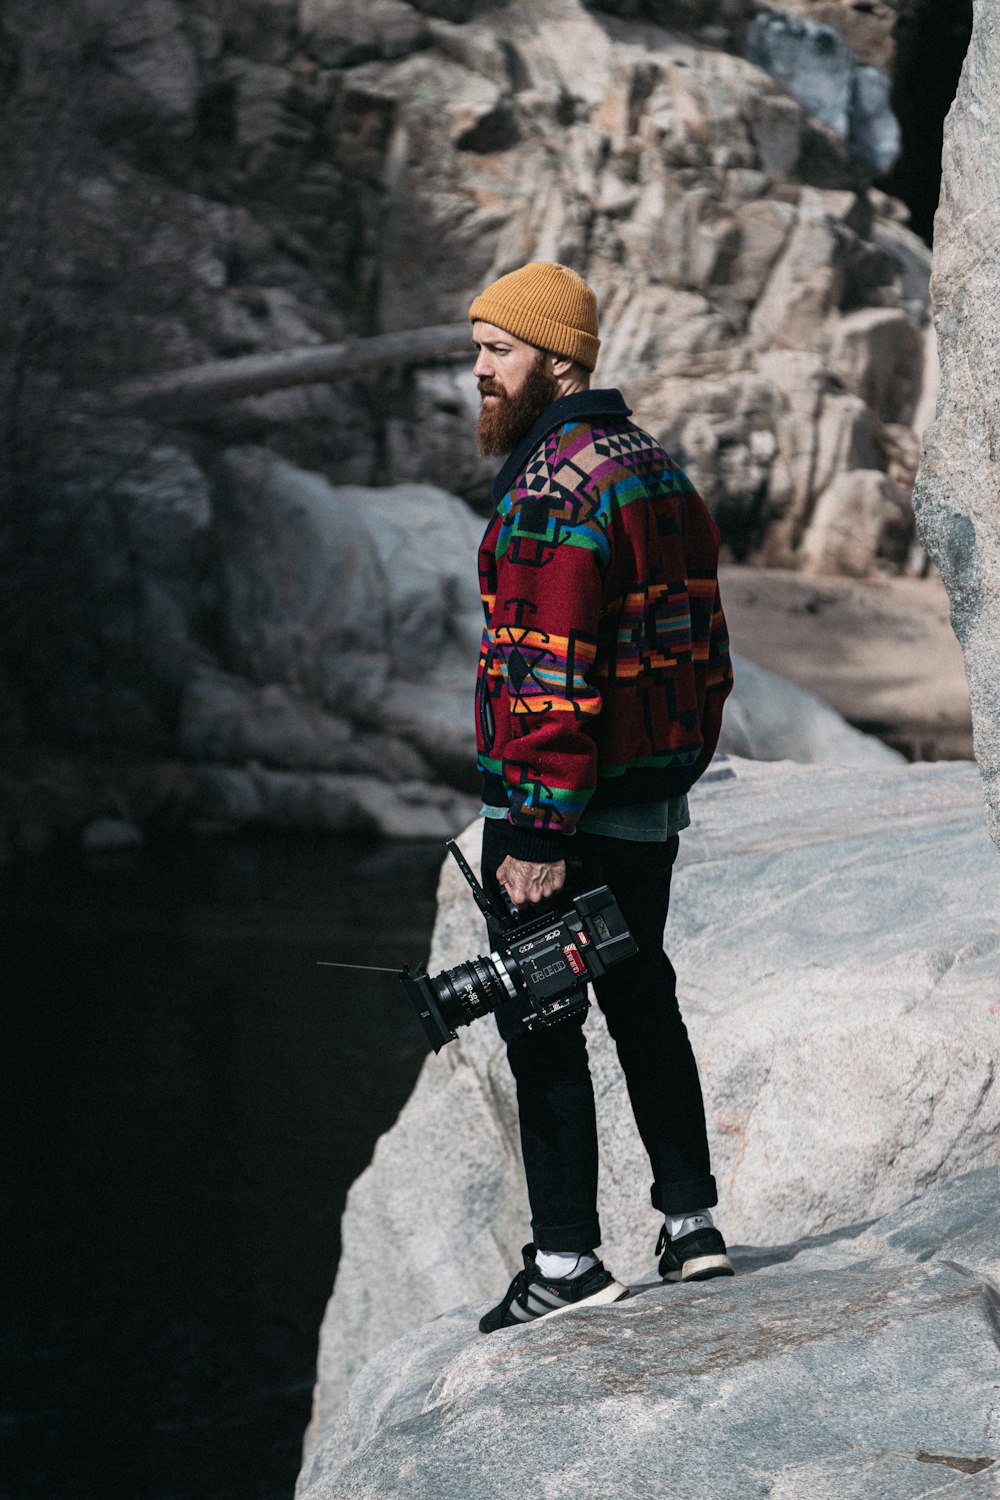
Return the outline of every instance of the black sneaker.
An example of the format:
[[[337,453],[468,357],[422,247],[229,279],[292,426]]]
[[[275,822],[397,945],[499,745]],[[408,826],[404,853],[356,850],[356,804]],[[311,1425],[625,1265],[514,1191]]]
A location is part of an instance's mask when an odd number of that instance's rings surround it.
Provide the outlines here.
[[[515,1276],[501,1302],[480,1319],[479,1326],[481,1332],[487,1333],[587,1304],[611,1303],[628,1296],[628,1289],[615,1280],[599,1261],[579,1276],[572,1278],[546,1278],[535,1263],[536,1246],[532,1243],[523,1248],[524,1269]]]
[[[713,1226],[705,1225],[672,1241],[664,1224],[656,1245],[656,1254],[662,1252],[658,1269],[662,1278],[675,1282],[709,1279],[720,1276],[733,1276],[734,1270],[728,1256],[725,1242],[720,1232]]]

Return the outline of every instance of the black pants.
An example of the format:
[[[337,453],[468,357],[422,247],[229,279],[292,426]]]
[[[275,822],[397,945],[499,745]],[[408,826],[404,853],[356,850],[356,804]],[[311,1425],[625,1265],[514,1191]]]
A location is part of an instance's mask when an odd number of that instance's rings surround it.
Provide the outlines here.
[[[678,837],[656,844],[578,833],[571,844],[584,869],[567,881],[568,892],[591,887],[602,877],[614,894],[638,946],[639,954],[614,968],[593,986],[621,1063],[638,1129],[652,1165],[652,1205],[663,1213],[680,1214],[715,1205],[718,1191],[711,1170],[698,1069],[676,999],[676,975],[662,945]],[[600,1245],[602,1237],[597,1212],[598,1147],[593,1093],[582,1016],[505,1039],[517,1090],[522,1150],[536,1247],[545,1250],[580,1250]],[[482,876],[491,897],[497,899],[496,871],[504,856],[504,822],[485,819]],[[556,907],[567,893],[555,897]]]

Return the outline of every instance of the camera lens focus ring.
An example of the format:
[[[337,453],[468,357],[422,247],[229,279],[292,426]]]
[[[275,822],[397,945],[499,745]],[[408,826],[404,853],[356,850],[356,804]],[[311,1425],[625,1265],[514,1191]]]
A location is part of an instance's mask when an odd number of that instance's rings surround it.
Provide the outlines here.
[[[450,1029],[470,1024],[477,1017],[493,1011],[512,991],[510,977],[503,963],[494,956],[487,958],[477,956],[472,959],[440,974],[431,980],[442,1015]]]

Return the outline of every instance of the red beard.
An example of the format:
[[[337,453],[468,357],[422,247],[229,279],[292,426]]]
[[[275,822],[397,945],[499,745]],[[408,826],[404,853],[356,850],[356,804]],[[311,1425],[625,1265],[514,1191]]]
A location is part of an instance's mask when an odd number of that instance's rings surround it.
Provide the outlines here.
[[[480,395],[494,395],[498,400],[482,407],[477,424],[477,432],[481,453],[485,456],[510,454],[531,429],[537,419],[558,396],[558,387],[555,378],[547,372],[540,360],[531,368],[517,393],[511,396],[492,380],[482,380],[479,385]]]

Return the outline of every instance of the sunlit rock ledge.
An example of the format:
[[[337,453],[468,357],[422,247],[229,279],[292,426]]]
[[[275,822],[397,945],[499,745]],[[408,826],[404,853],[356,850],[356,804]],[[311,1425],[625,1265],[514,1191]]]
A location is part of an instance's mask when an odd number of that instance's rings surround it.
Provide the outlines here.
[[[298,1500],[508,1500],[512,1496],[565,1500],[750,1500],[911,1500],[934,1496],[979,1500],[997,1495],[1000,1419],[995,1396],[1000,1263],[1000,1170],[994,1167],[955,1179],[855,1236],[736,1256],[737,1279],[679,1287],[647,1282],[616,1306],[577,1310],[485,1338],[476,1331],[477,1306],[462,1306],[382,1349],[352,1384],[340,1419],[314,1446],[299,1481]]]
[[[683,835],[667,940],[703,1077],[723,1230],[733,1244],[785,1245],[878,1218],[964,1172],[997,1165],[1000,1097],[994,1074],[1000,1046],[1000,862],[985,830],[979,773],[968,762],[843,768],[729,760],[714,767],[692,796],[693,827]],[[447,1313],[443,1323],[397,1357],[429,1359],[437,1375],[457,1351],[480,1370],[501,1357],[551,1359],[565,1337],[577,1357],[593,1329],[653,1330],[662,1338],[671,1327],[657,1292],[599,1321],[525,1334],[528,1343],[477,1353],[472,1312],[453,1314],[455,1306],[483,1307],[504,1289],[528,1234],[512,1087],[495,1029],[484,1017],[426,1064],[411,1099],[351,1192],[343,1224],[343,1254],[321,1337],[316,1409],[308,1451],[327,1454],[352,1381],[379,1350]],[[648,1175],[613,1052],[600,1016],[592,1011],[588,1028],[602,1145],[601,1212],[605,1260],[618,1276],[636,1283],[653,1270],[657,1220],[648,1203]],[[431,967],[439,969],[481,950],[486,933],[458,872],[448,861],[442,871]],[[672,1303],[724,1349],[745,1339],[756,1295],[737,1279],[735,1292],[687,1289]],[[875,1291],[863,1291],[853,1313],[833,1316],[830,1289],[809,1296],[854,1349]],[[933,1295],[919,1278],[946,1274],[923,1270],[916,1279],[879,1283],[885,1306]],[[767,1283],[775,1303],[808,1345],[810,1319],[798,1306],[800,1294]],[[952,1480],[946,1466],[919,1470],[926,1489],[830,1490],[831,1494],[921,1495]],[[793,1411],[810,1463],[826,1458],[821,1422]],[[393,1493],[380,1466],[368,1490],[353,1467],[348,1489],[315,1488],[315,1495]],[[656,1363],[667,1401],[676,1349],[662,1344]],[[481,1459],[513,1459],[505,1424]],[[623,1354],[613,1385],[628,1405],[629,1363]],[[553,1482],[541,1495],[603,1493]],[[702,1383],[689,1401],[712,1406],[714,1386]],[[461,842],[475,860],[479,826],[474,823]],[[640,1477],[628,1495],[663,1494]],[[549,1361],[534,1370],[536,1386],[553,1375]],[[770,1492],[816,1496],[827,1492],[818,1487]],[[469,1482],[465,1495],[501,1493]],[[960,1275],[946,1298],[967,1296]]]

